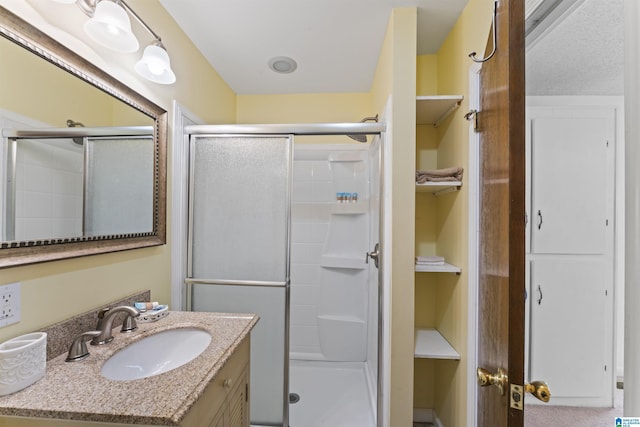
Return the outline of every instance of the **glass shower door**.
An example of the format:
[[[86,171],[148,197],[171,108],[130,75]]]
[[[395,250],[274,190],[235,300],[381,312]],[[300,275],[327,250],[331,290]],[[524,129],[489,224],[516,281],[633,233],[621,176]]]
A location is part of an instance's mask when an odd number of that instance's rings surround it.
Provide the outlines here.
[[[85,168],[83,229],[84,235],[90,236],[149,232],[153,231],[154,212],[153,214],[154,186],[152,179],[154,171],[154,144],[151,136],[133,136],[131,137],[90,137],[84,139],[85,149]]]
[[[292,150],[292,136],[232,136],[192,135],[190,142],[190,183],[189,268],[187,281],[192,311],[206,311],[256,313],[261,317],[251,336],[251,389],[250,416],[252,425],[286,426],[288,422],[288,343],[290,198]]]

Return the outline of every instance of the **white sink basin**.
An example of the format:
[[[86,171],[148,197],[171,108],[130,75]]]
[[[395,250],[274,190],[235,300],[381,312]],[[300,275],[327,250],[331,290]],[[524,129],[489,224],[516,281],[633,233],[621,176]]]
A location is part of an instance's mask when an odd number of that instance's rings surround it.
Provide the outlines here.
[[[163,331],[142,339],[127,346],[113,355],[105,362],[100,373],[109,380],[131,380],[145,378],[167,372],[188,363],[202,353],[208,346],[211,341],[211,336],[208,332],[198,329],[187,328]]]

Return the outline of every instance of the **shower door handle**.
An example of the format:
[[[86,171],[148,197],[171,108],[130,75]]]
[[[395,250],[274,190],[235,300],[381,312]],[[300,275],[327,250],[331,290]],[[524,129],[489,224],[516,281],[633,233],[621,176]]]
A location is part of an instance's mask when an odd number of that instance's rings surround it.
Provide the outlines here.
[[[376,243],[374,247],[374,251],[370,252],[367,252],[365,258],[365,263],[369,264],[368,263],[370,258],[374,260],[374,264],[376,268],[379,268],[379,255],[380,257],[379,248],[379,243]]]

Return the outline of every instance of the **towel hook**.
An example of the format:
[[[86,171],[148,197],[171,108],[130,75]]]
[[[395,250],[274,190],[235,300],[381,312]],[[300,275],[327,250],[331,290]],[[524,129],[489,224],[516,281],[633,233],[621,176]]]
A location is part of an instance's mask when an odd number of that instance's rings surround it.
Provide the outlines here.
[[[493,47],[492,52],[485,58],[476,58],[477,53],[475,51],[470,53],[468,56],[476,63],[481,63],[485,62],[493,57],[496,52],[497,46],[497,34],[496,17],[497,13],[498,1],[494,1],[494,8],[492,20],[492,25]]]

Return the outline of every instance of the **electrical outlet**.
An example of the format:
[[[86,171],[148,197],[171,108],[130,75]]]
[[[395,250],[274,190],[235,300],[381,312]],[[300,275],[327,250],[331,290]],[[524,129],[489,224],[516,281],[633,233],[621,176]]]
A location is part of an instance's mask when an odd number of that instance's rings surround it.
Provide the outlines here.
[[[20,282],[0,286],[0,327],[7,326],[19,322],[21,317],[21,307],[20,286]]]

